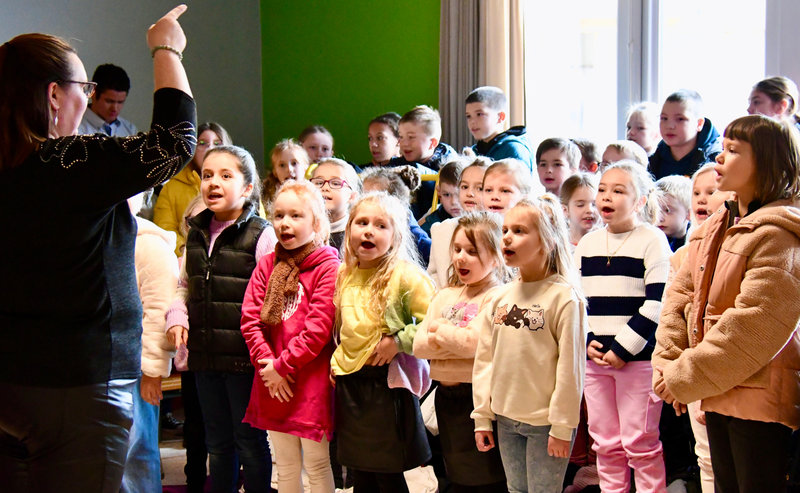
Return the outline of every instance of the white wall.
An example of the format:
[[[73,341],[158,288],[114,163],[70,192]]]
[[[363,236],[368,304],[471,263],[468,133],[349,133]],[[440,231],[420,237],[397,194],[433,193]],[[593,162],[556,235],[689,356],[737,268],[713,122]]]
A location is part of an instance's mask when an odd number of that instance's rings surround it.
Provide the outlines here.
[[[189,9],[180,20],[188,39],[184,62],[198,108],[198,122],[213,120],[223,125],[231,134],[235,143],[251,150],[257,162],[264,163],[261,79],[261,38],[258,0],[217,1],[213,0],[188,0]],[[96,65],[112,63],[123,67],[130,76],[132,86],[122,116],[131,120],[141,129],[149,128],[152,109],[152,63],[145,39],[146,29],[162,15],[177,4],[178,0],[93,1],[87,0],[54,1],[50,0],[0,0],[0,43],[25,32],[44,32],[64,37],[75,47],[84,63],[90,79]]]
[[[784,75],[800,85],[800,56],[797,55],[800,48],[800,31],[796,28],[800,17],[800,3],[796,0],[767,0],[767,24],[765,69],[768,76]]]

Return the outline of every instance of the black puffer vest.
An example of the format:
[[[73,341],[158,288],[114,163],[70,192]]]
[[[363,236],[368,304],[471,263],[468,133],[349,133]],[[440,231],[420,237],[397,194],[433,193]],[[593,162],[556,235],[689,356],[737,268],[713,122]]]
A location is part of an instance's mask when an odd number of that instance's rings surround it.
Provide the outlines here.
[[[240,331],[241,309],[245,291],[252,273],[256,266],[255,251],[259,237],[268,224],[264,219],[257,216],[252,208],[246,208],[234,224],[222,231],[214,243],[213,251],[208,256],[209,228],[213,212],[207,209],[191,220],[186,246],[186,267],[189,295],[187,302],[189,321],[189,368],[193,371],[217,371],[237,373],[250,373],[254,371],[250,361],[248,349]]]

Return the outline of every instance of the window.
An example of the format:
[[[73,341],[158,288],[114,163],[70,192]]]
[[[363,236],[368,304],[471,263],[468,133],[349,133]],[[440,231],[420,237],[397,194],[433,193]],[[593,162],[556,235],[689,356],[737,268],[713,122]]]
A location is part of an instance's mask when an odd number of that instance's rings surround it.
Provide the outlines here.
[[[783,0],[574,0],[569,2],[551,3],[530,2],[525,4],[525,63],[526,121],[533,146],[546,137],[556,136],[589,138],[601,144],[625,137],[625,113],[630,104],[646,98],[661,104],[668,94],[680,88],[695,89],[705,100],[705,113],[720,131],[733,119],[746,114],[747,99],[752,85],[765,77],[767,2]]]
[[[746,114],[747,102],[752,86],[765,77],[765,53],[766,9],[765,0],[753,0],[733,2],[729,0],[671,0],[661,3],[660,26],[661,35],[660,50],[659,104],[672,92],[682,88],[695,89],[703,97],[705,114],[721,133],[730,121]]]
[[[583,137],[605,141],[615,139],[617,103],[617,0],[578,0],[567,2],[530,3],[525,7],[525,51],[526,123],[533,146],[547,137]]]

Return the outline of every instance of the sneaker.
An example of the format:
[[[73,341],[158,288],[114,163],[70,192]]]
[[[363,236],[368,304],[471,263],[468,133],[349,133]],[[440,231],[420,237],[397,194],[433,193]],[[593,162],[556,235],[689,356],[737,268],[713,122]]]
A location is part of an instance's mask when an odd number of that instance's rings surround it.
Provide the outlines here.
[[[181,430],[183,427],[183,422],[175,418],[171,412],[168,412],[163,415],[161,419],[161,425],[162,429],[169,430]]]

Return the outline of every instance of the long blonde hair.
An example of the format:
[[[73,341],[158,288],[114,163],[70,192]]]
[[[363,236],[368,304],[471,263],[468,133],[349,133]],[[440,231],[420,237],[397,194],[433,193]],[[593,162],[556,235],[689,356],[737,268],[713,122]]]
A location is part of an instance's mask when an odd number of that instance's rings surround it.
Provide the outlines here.
[[[352,209],[346,226],[343,247],[343,262],[337,275],[336,290],[334,297],[334,302],[337,308],[336,312],[337,328],[340,322],[341,296],[341,288],[346,285],[349,279],[358,267],[358,258],[350,243],[351,227],[361,208],[365,205],[373,205],[378,207],[391,223],[393,231],[391,245],[378,266],[376,271],[370,278],[367,286],[370,296],[366,303],[367,311],[374,320],[380,320],[386,308],[389,291],[389,282],[396,267],[403,262],[413,265],[425,274],[420,265],[420,259],[409,226],[409,214],[408,207],[395,198],[384,192],[372,192],[364,195],[356,202]]]
[[[512,208],[525,208],[533,214],[535,224],[534,228],[539,236],[543,251],[547,253],[547,271],[551,274],[555,273],[564,278],[571,284],[576,291],[582,297],[581,285],[578,271],[569,248],[569,233],[563,213],[563,208],[556,196],[550,193],[546,193],[538,198],[525,197]]]

